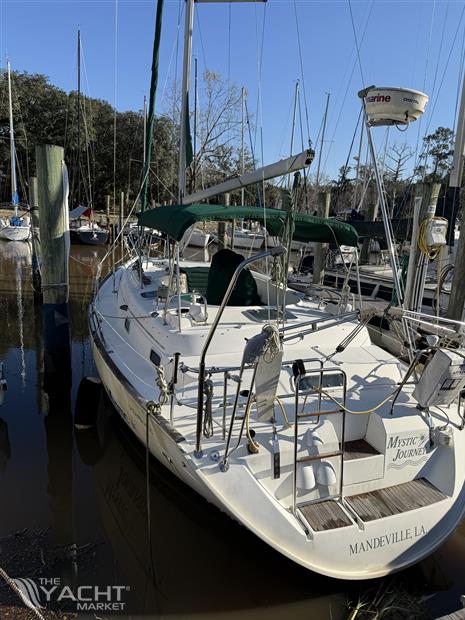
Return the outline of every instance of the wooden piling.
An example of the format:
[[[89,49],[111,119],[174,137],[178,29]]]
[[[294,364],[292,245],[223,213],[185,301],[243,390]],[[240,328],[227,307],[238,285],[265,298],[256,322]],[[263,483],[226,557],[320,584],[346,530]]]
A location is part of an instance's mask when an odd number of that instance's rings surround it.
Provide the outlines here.
[[[38,190],[38,202],[40,206],[40,231],[42,262],[41,267],[43,302],[43,319],[44,355],[45,367],[44,388],[47,393],[57,395],[57,388],[64,395],[69,396],[71,381],[70,344],[68,309],[68,299],[69,279],[68,264],[70,243],[69,238],[69,229],[68,206],[65,199],[64,162],[64,148],[50,145],[36,146],[36,155]]]
[[[68,267],[69,245],[69,225],[67,209],[64,198],[63,175],[62,167],[64,155],[64,149],[58,146],[42,145],[36,147],[36,152],[38,187],[38,201],[40,205],[40,232],[42,259],[42,284],[44,304],[61,304],[68,302]]]
[[[226,232],[226,222],[218,222],[217,230],[218,246],[218,250],[224,249],[227,247]],[[224,205],[229,207],[230,201],[230,194],[225,192],[224,197]],[[231,248],[233,242],[231,240]]]
[[[324,270],[325,258],[328,247],[328,244],[316,243],[314,252],[313,275],[313,284],[323,284],[324,276]],[[317,208],[319,217],[329,218],[330,200],[331,196],[330,192],[319,192],[317,196]]]
[[[38,192],[37,177],[29,177],[29,203],[31,218],[32,253],[32,281],[35,301],[40,301],[41,297],[41,275],[40,277],[41,261],[40,234],[39,221],[39,211]]]
[[[362,244],[361,255],[360,260],[361,264],[368,264],[370,256],[370,248],[371,238],[365,238]],[[371,222],[375,222],[378,216],[379,206],[379,200],[375,200],[369,205],[368,210],[366,221]]]
[[[413,294],[413,282],[418,272],[420,257],[420,251],[418,245],[420,225],[428,215],[434,215],[438,199],[441,186],[440,184],[422,183],[418,183],[415,187],[415,191],[412,234],[408,268],[404,294],[404,304],[405,308],[413,310],[412,304],[414,303]],[[422,299],[418,299],[421,308]]]

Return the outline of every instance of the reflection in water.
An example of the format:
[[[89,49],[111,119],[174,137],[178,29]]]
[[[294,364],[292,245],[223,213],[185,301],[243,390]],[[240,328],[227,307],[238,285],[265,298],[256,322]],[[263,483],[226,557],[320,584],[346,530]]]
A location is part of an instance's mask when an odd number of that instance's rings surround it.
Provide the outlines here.
[[[76,437],[81,458],[88,463],[93,463],[92,473],[100,516],[115,554],[116,565],[123,583],[130,583],[133,594],[130,608],[136,613],[149,613],[163,615],[182,614],[218,617],[234,610],[241,613],[241,617],[265,615],[269,617],[308,617],[310,611],[318,618],[346,618],[345,599],[340,582],[313,575],[276,553],[228,517],[214,509],[155,460],[151,462],[150,484],[151,498],[151,533],[154,576],[151,565],[147,520],[146,485],[143,447],[131,440],[112,412],[106,398],[102,398],[99,413],[98,431],[79,433]]]
[[[392,578],[368,583],[350,583],[327,579],[306,571],[277,553],[190,490],[155,461],[151,461],[150,476],[153,572],[148,541],[144,449],[118,420],[105,398],[100,401],[98,429],[73,434],[71,414],[79,381],[84,376],[95,375],[88,339],[87,305],[92,288],[92,275],[105,248],[73,246],[70,264],[71,294],[69,308],[72,350],[53,365],[69,377],[48,382],[48,397],[43,391],[43,366],[42,311],[33,306],[30,260],[15,255],[10,244],[0,243],[0,358],[6,361],[9,385],[8,397],[0,412],[0,538],[25,527],[32,533],[37,527],[46,533],[50,544],[64,546],[59,561],[45,567],[38,563],[36,576],[59,577],[71,584],[130,585],[127,611],[150,618],[176,616],[262,618],[347,618],[348,605],[389,587],[399,593],[409,588],[417,594],[410,599],[409,617],[418,617],[424,608],[434,616],[452,612],[460,606],[459,597],[465,593],[465,523],[439,551],[419,565]],[[92,560],[85,559],[81,550],[92,546]],[[25,577],[27,569],[18,572],[12,564],[11,575]],[[23,319],[22,333],[19,328],[20,315]],[[23,388],[23,371],[27,380]]]
[[[19,339],[21,359],[21,375],[23,389],[26,385],[26,370],[24,350],[24,340],[23,327],[24,313],[22,293],[22,283],[21,270],[20,266],[16,266],[16,278],[17,300],[18,323],[19,329]]]
[[[0,418],[0,474],[5,472],[8,462],[11,457],[11,448],[8,431],[8,426],[6,421]]]

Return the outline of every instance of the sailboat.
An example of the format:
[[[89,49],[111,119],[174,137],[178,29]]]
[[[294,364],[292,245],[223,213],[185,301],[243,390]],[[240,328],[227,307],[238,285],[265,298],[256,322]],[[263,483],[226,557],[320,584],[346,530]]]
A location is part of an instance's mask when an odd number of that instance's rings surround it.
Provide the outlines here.
[[[81,145],[81,107],[80,103],[81,87],[81,43],[80,30],[78,30],[77,47],[78,58],[77,79],[77,161],[77,199],[78,205],[70,213],[70,219],[73,223],[70,229],[70,237],[72,242],[87,245],[104,245],[108,240],[108,230],[101,228],[93,219],[93,212],[92,207],[85,207],[80,204],[81,172],[81,163],[80,159]],[[79,222],[81,217],[88,217],[88,222],[83,223]]]
[[[88,312],[93,356],[104,387],[121,418],[152,454],[180,479],[280,553],[312,571],[340,579],[364,579],[384,576],[419,561],[441,545],[463,518],[465,511],[465,418],[461,392],[465,384],[464,350],[447,348],[448,337],[460,324],[438,318],[423,350],[413,350],[407,364],[372,344],[365,324],[343,294],[338,302],[305,296],[287,287],[287,259],[292,240],[357,246],[356,229],[345,223],[282,210],[200,203],[204,199],[276,176],[287,175],[311,165],[314,152],[308,151],[188,196],[185,187],[185,135],[194,1],[185,0],[185,37],[178,204],[141,211],[138,224],[160,230],[170,241],[166,259],[135,256],[99,282]],[[280,237],[282,245],[245,257],[228,249],[217,252],[209,263],[182,259],[179,244],[188,228],[206,222],[242,220],[260,222],[270,235]],[[152,75],[151,114],[157,77],[162,0],[158,2]],[[433,319],[397,308],[412,332]],[[412,119],[400,115],[396,122],[404,124]]]
[[[18,212],[19,200],[17,188],[16,165],[16,154],[14,136],[12,100],[11,78],[10,63],[8,60],[7,67],[8,90],[9,98],[9,114],[10,136],[11,172],[11,202],[14,209],[14,215],[8,220],[1,220],[0,225],[0,239],[11,241],[26,241],[29,239],[31,230],[29,216],[20,217]]]

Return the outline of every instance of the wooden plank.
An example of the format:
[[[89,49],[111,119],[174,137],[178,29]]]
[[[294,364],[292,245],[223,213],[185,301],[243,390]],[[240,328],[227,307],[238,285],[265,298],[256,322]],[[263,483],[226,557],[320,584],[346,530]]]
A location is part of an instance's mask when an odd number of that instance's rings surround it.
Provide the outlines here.
[[[345,499],[350,506],[362,520],[366,522],[414,510],[443,500],[446,496],[424,478],[420,478],[409,482],[382,489],[347,497]]]
[[[337,502],[332,500],[327,500],[320,502],[299,506],[300,511],[310,526],[314,531],[321,531],[349,526],[353,524],[350,519]]]
[[[364,439],[359,439],[345,442],[344,451],[344,460],[350,460],[369,457],[370,456],[374,456],[380,454],[379,452]]]

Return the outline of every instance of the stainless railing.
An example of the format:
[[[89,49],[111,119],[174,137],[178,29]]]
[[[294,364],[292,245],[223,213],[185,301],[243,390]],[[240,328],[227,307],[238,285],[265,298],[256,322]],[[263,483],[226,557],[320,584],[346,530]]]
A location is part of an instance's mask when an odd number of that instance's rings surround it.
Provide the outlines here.
[[[222,315],[236,284],[240,274],[245,267],[255,262],[271,256],[272,257],[282,255],[285,251],[284,247],[278,246],[245,259],[238,265],[232,277],[207,337],[200,357],[198,386],[197,409],[196,440],[196,447],[195,452],[196,456],[202,456],[201,445],[201,441],[204,407],[204,390],[206,375],[206,369],[205,358]]]

